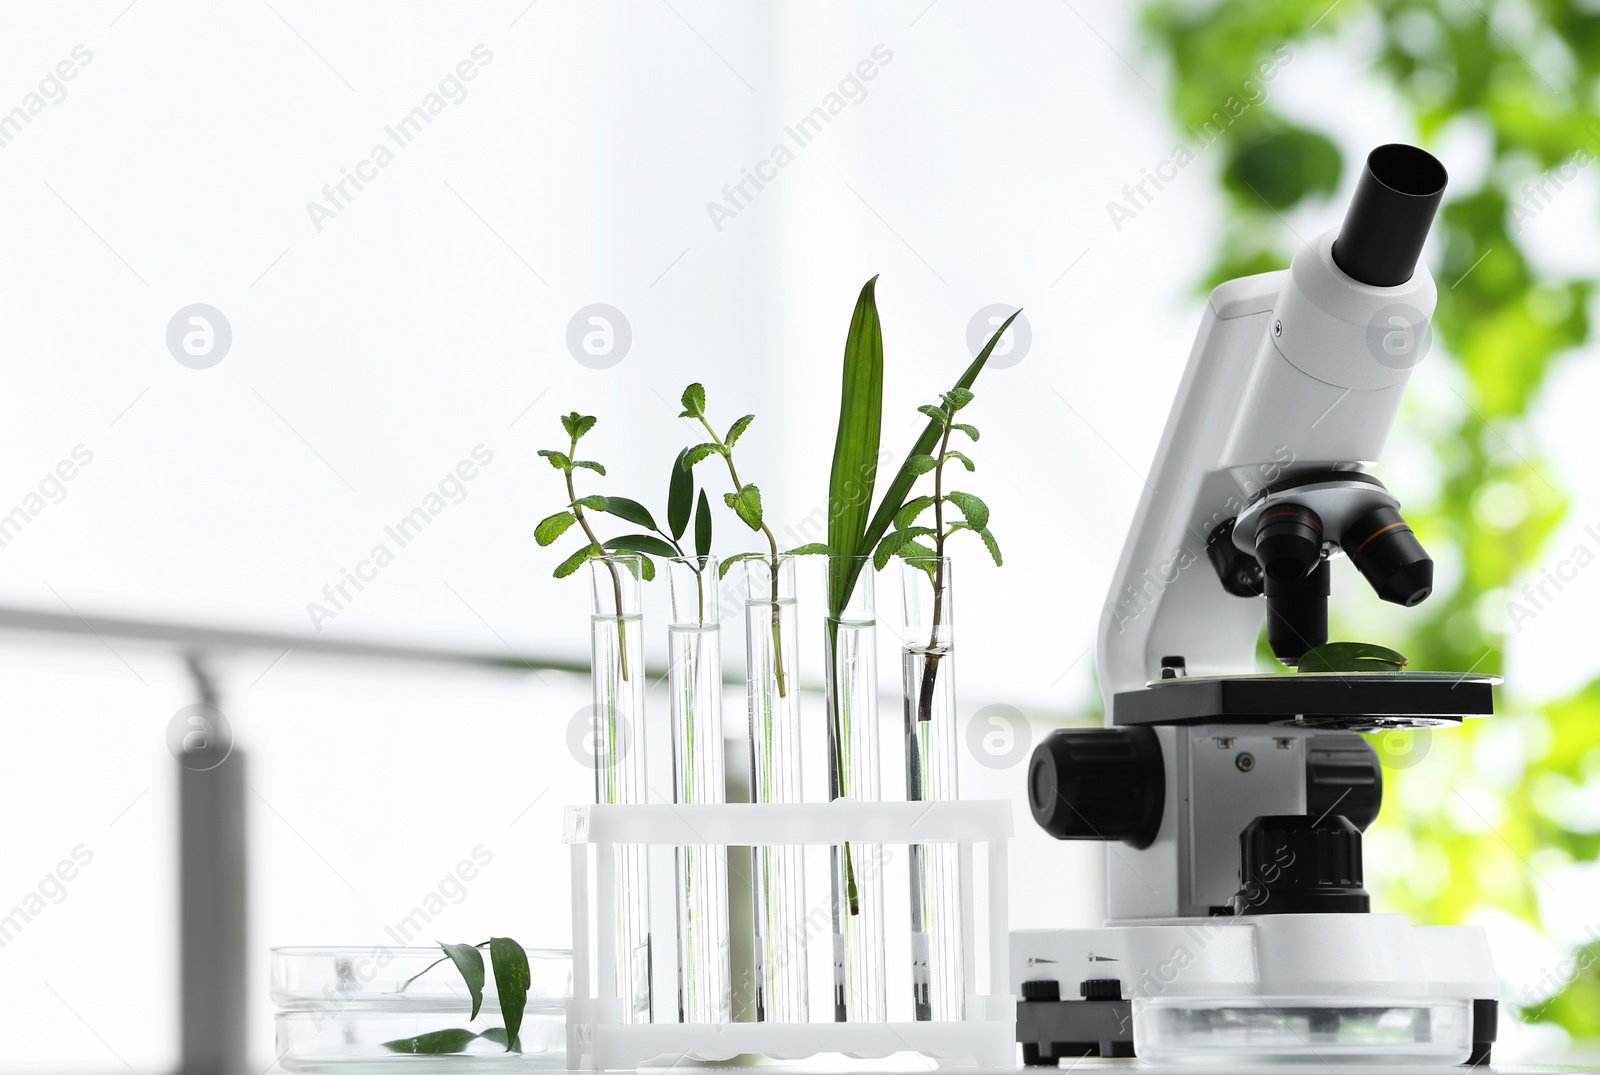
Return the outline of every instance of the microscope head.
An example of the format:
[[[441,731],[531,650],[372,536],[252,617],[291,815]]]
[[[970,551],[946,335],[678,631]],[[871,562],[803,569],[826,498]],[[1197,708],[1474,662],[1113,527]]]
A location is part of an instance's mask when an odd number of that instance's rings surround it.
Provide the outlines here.
[[[1343,551],[1383,601],[1411,608],[1432,592],[1433,564],[1399,510],[1399,503],[1378,480],[1357,470],[1364,460],[1325,460],[1328,470],[1297,473],[1267,486],[1248,508],[1214,534],[1207,551],[1226,591],[1266,597],[1269,646],[1280,661],[1293,666],[1307,651],[1327,641],[1326,606],[1330,591],[1329,557]],[[1447,179],[1443,165],[1416,147],[1396,144],[1379,147],[1370,154],[1342,226],[1322,257],[1298,257],[1272,330],[1280,352],[1299,367],[1349,367],[1349,359],[1315,355],[1330,339],[1351,348],[1351,331],[1363,310],[1376,309],[1367,319],[1365,346],[1380,366],[1406,373],[1425,355],[1428,339],[1425,315],[1417,306],[1395,301],[1394,289],[1413,290],[1432,305],[1431,280],[1408,289]],[[1375,381],[1394,380],[1379,373]]]
[[[1161,678],[1163,657],[1181,656],[1189,675],[1250,674],[1263,615],[1274,654],[1288,665],[1326,640],[1331,558],[1346,554],[1383,600],[1410,608],[1432,590],[1432,562],[1402,516],[1399,501],[1365,470],[1379,460],[1411,372],[1427,353],[1437,289],[1420,256],[1448,179],[1441,163],[1420,148],[1393,143],[1369,153],[1342,225],[1302,247],[1287,270],[1231,281],[1214,290],[1127,542],[1100,626],[1099,669],[1108,709],[1115,695]],[[1215,572],[1189,567],[1208,560]]]

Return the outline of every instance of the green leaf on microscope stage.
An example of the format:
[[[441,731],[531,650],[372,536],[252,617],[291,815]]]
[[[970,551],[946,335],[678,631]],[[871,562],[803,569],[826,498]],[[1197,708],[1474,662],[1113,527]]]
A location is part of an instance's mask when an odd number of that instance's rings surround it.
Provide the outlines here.
[[[450,959],[460,973],[468,989],[472,1002],[469,1019],[477,1018],[482,1004],[485,979],[485,967],[482,956],[477,947],[470,944],[441,944],[440,947]]]
[[[531,973],[526,953],[519,943],[509,938],[491,937],[489,944],[491,960],[507,1038],[506,1051],[512,1051],[512,1045],[517,1042],[531,979]]]
[[[463,1052],[479,1035],[471,1030],[454,1028],[429,1032],[412,1037],[383,1042],[382,1047],[394,1053],[421,1055],[439,1055]]]
[[[1394,650],[1372,644],[1349,642],[1333,642],[1314,648],[1301,657],[1297,668],[1297,672],[1373,672],[1396,671],[1404,667],[1408,662],[1404,656]]]

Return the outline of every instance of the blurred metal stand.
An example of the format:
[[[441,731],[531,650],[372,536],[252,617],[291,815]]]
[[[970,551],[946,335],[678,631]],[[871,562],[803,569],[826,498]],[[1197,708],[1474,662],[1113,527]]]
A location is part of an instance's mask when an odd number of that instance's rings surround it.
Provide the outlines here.
[[[193,756],[200,764],[179,764],[179,863],[181,1046],[180,1075],[235,1075],[246,1070],[247,867],[245,758],[229,741],[212,738]],[[220,711],[216,687],[200,653],[192,652],[185,657],[200,705]]]

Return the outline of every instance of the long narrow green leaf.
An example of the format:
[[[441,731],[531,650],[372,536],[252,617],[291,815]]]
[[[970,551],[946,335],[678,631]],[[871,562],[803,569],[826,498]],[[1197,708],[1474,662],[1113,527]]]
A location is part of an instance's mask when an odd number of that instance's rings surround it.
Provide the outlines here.
[[[856,558],[870,551],[874,542],[863,540],[874,492],[881,431],[883,375],[883,345],[880,318],[875,304],[876,275],[863,286],[856,305],[845,344],[839,418],[829,486],[828,545],[842,555],[829,565],[829,608],[837,616],[845,606],[859,570]]]
[[[895,516],[903,505],[918,476],[908,462],[919,455],[927,455],[933,451],[942,432],[941,424],[931,420],[908,453],[907,459],[886,490],[864,533],[861,547],[872,549],[888,530]],[[1022,311],[1018,309],[999,327],[955,384],[958,389],[969,390],[984,367],[1002,335]],[[856,561],[844,589],[844,599],[847,599],[855,581],[854,572],[859,570],[860,561]]]
[[[681,540],[689,523],[694,497],[694,481],[692,473],[683,465],[687,452],[685,448],[678,455],[673,465],[670,479],[667,515],[671,533],[674,540]]]

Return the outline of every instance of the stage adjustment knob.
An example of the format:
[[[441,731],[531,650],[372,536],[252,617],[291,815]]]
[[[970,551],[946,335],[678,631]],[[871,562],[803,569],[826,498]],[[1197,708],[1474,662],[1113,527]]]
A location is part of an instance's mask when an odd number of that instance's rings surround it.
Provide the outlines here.
[[[1035,748],[1028,769],[1028,796],[1034,818],[1046,831],[1060,839],[1124,841],[1139,849],[1151,845],[1159,829],[1164,805],[1165,776],[1159,741],[1154,730],[1142,727],[1055,731]]]

